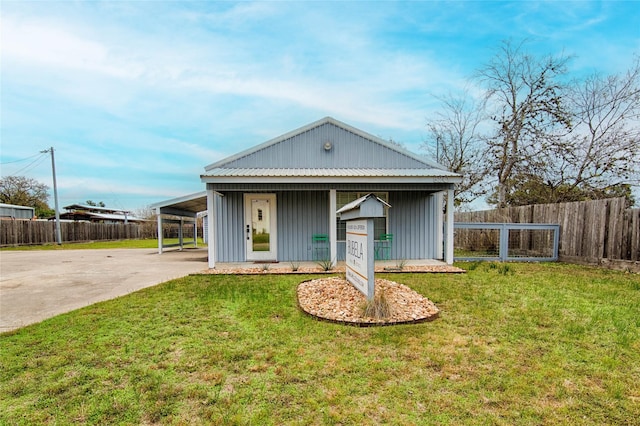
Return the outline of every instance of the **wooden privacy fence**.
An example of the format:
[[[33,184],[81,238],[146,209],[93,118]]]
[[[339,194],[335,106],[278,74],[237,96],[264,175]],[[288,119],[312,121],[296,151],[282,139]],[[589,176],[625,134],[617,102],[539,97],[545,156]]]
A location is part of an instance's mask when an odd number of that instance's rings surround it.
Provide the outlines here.
[[[596,264],[616,263],[623,268],[639,268],[640,256],[640,209],[625,209],[625,198],[608,199],[579,202],[524,206],[474,212],[460,212],[455,214],[455,222],[530,223],[560,224],[559,259],[568,262]]]
[[[157,239],[157,224],[152,221],[144,223],[101,223],[79,222],[61,222],[61,235],[63,243],[89,241],[135,239]],[[0,246],[9,246],[51,244],[56,243],[55,230],[55,221],[11,220],[0,220]],[[167,224],[163,226],[163,238],[177,238],[179,234],[179,224]],[[183,234],[184,238],[193,238],[193,226],[183,226]]]
[[[77,222],[61,222],[61,232],[62,242],[69,242],[107,240],[136,239],[141,238],[140,226],[136,224],[124,224]],[[1,220],[0,225],[0,245],[28,245],[54,243],[56,242],[54,221],[3,220]]]
[[[72,242],[106,240],[136,239],[141,238],[140,227],[136,224],[120,224],[77,222],[61,222],[61,229],[62,242]],[[55,243],[55,221],[36,221],[2,220],[0,224],[0,245],[29,245]]]

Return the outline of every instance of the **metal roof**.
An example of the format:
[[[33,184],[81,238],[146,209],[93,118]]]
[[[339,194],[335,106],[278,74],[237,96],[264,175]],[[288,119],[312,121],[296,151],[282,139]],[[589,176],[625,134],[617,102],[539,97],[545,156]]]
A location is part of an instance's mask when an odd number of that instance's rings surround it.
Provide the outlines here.
[[[68,206],[63,207],[64,209],[69,210],[74,210],[89,211],[99,213],[99,212],[106,213],[130,213],[124,210],[104,207],[79,204],[73,204]]]
[[[262,177],[339,177],[343,178],[354,177],[428,177],[451,178],[460,178],[458,174],[439,169],[432,168],[418,169],[384,169],[378,168],[374,169],[354,168],[262,168],[217,168],[209,170],[207,174],[200,176],[204,179],[211,177],[253,177],[257,178]]]
[[[8,208],[24,210],[35,210],[35,208],[33,207],[17,205],[12,204],[0,203],[0,207],[4,208]]]
[[[126,221],[133,222],[142,222],[147,220],[145,219],[129,215],[113,213],[80,212],[66,212],[68,213],[63,213],[59,216],[64,219],[79,220],[102,220],[122,222]]]
[[[180,215],[184,215],[185,212],[196,214],[203,211],[207,210],[207,198],[206,191],[202,191],[197,193],[192,194],[181,197],[168,200],[153,204],[149,207],[156,209],[160,208],[161,213]]]
[[[380,198],[370,193],[351,202],[346,204],[335,213],[339,213],[338,214],[354,209],[359,206],[367,200],[372,197],[382,204],[387,207],[391,207],[389,204]]]

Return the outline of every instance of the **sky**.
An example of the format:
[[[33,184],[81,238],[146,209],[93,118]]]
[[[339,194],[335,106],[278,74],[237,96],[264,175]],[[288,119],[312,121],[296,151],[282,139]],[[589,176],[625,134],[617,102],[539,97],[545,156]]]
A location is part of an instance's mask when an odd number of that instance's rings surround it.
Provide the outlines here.
[[[505,2],[481,1],[295,1],[244,2],[182,1],[0,1],[0,174],[26,176],[52,186],[51,154],[40,152],[53,146],[60,207],[92,200],[110,207],[138,211],[154,203],[204,190],[200,177],[207,165],[328,116],[387,140],[391,138],[417,154],[425,154],[426,122],[439,111],[438,98],[469,88],[469,77],[492,57],[503,40],[526,41],[527,50],[540,55],[571,55],[570,71],[573,76],[624,73],[640,52],[640,1],[615,2],[529,1]]]

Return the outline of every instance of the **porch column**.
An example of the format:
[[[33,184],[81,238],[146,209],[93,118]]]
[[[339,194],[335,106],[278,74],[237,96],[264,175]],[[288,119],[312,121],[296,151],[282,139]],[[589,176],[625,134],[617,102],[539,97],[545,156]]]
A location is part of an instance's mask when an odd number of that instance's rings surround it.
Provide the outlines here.
[[[330,255],[330,259],[333,267],[335,267],[337,260],[337,206],[337,197],[335,188],[329,191],[329,235]]]
[[[215,268],[216,254],[216,249],[215,226],[216,222],[215,213],[215,191],[207,186],[207,217],[208,231],[207,235],[208,239],[208,267],[211,269]]]
[[[158,253],[161,254],[163,253],[163,224],[161,210],[158,206],[158,208],[156,208],[157,224],[158,234]]]
[[[445,262],[452,265],[454,256],[454,240],[453,236],[454,228],[454,190],[452,189],[447,190],[446,215],[446,232],[445,255]]]
[[[444,220],[443,216],[444,200],[444,191],[440,191],[434,195],[435,199],[435,208],[436,206],[435,215],[437,217],[436,224],[436,236],[435,259],[444,259],[444,254],[443,250],[445,241],[444,238]]]

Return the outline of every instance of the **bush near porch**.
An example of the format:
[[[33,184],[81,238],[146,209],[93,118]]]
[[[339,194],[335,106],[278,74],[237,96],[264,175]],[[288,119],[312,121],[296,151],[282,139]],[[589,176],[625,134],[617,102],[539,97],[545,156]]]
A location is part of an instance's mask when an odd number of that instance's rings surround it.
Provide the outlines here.
[[[640,416],[640,275],[563,264],[471,263],[459,265],[469,270],[467,274],[401,274],[386,277],[408,285],[435,302],[442,311],[439,320],[417,325],[375,328],[356,328],[315,321],[298,311],[295,300],[296,284],[314,276],[190,276],[70,313],[0,336],[0,424],[65,424],[69,423],[114,424],[408,424],[633,424]]]

